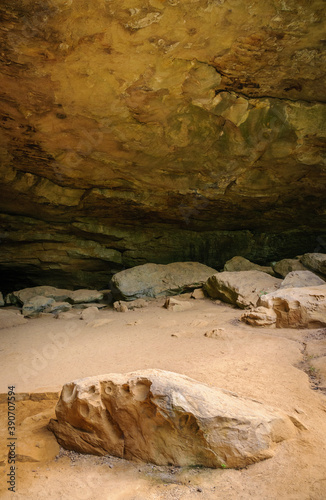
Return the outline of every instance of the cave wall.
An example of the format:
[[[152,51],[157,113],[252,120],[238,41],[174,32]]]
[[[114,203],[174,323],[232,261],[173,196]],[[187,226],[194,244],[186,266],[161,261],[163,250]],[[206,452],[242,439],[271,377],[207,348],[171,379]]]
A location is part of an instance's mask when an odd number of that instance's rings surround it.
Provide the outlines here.
[[[320,0],[266,0],[245,2],[238,0],[93,0],[2,1],[0,7],[0,127],[1,190],[0,209],[0,267],[4,288],[43,283],[72,286],[106,286],[112,272],[147,261],[167,263],[176,260],[199,260],[219,269],[228,258],[239,254],[261,263],[314,250],[326,233],[325,104],[325,65],[324,2]]]

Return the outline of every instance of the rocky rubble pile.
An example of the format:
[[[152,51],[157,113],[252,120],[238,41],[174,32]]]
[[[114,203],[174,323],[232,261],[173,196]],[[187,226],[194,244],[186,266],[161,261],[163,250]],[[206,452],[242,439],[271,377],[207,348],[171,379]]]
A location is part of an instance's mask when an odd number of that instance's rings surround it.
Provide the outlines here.
[[[269,266],[259,266],[238,255],[227,262],[221,272],[197,262],[178,262],[165,265],[147,264],[124,270],[114,275],[110,284],[111,290],[100,291],[83,289],[74,291],[47,286],[39,286],[11,292],[4,298],[0,293],[0,306],[8,306],[0,311],[0,327],[13,326],[24,323],[24,319],[38,316],[45,313],[57,317],[62,313],[68,319],[70,309],[101,308],[108,307],[114,299],[114,309],[120,313],[148,306],[148,300],[182,294],[182,298],[198,298],[208,296],[247,310],[242,316],[242,320],[250,325],[293,328],[315,328],[326,325],[326,254],[314,253],[305,255],[295,259],[284,259]],[[174,299],[166,301],[165,306],[168,310],[177,312],[191,307],[191,303],[180,302]]]

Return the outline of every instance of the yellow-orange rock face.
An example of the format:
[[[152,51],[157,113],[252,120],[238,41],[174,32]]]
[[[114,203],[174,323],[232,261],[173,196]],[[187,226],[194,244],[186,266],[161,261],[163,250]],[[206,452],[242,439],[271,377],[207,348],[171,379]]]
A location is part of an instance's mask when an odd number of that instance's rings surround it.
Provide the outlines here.
[[[325,108],[324,1],[270,0],[245,2],[238,0],[97,0],[93,1],[49,0],[39,3],[29,0],[2,0],[0,8],[1,24],[0,37],[1,131],[0,142],[2,195],[0,200],[2,253],[0,266],[8,275],[19,267],[29,279],[15,285],[43,282],[62,285],[63,277],[75,273],[71,285],[91,284],[94,275],[97,283],[106,283],[108,272],[148,261],[199,260],[215,267],[236,254],[261,260],[286,257],[313,250],[316,237],[325,228],[325,167],[323,161],[323,147],[325,143]],[[303,232],[294,236],[284,233],[295,229]]]

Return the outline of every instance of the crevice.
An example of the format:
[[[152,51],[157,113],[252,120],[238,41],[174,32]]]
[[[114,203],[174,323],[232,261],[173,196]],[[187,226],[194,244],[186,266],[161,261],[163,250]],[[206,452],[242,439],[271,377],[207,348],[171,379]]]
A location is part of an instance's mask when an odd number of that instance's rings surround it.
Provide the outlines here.
[[[245,98],[246,100],[269,99],[287,102],[291,103],[291,102],[307,104],[311,105],[316,104],[325,104],[326,100],[312,100],[296,99],[292,99],[285,97],[281,97],[268,95],[250,96],[242,92],[236,91],[229,88],[225,89],[221,89],[215,90],[215,95],[222,93],[236,94],[238,96]]]
[[[248,100],[255,99],[270,99],[282,101],[287,102],[295,102],[309,104],[311,105],[320,103],[325,105],[326,100],[315,100],[297,99],[293,99],[286,97],[273,96],[268,94],[258,95],[253,95],[251,96],[245,93],[234,90],[228,86],[228,88],[215,89],[215,95],[224,92],[233,93],[244,98]],[[196,62],[210,67],[222,78],[232,78],[232,76],[220,70],[214,65],[206,61],[202,61],[196,58],[189,59],[183,58],[175,58],[172,60],[178,60],[192,62]],[[291,89],[285,89],[287,91]]]
[[[300,343],[302,347],[301,351],[302,355],[302,361],[295,365],[297,368],[303,371],[307,374],[309,378],[310,384],[312,390],[319,391],[326,395],[326,388],[322,386],[322,382],[318,370],[311,363],[311,359],[317,359],[322,356],[312,356],[308,354],[308,350],[307,348],[310,340],[322,339],[326,338],[326,329],[323,329],[315,334],[309,334],[305,336],[303,342]]]

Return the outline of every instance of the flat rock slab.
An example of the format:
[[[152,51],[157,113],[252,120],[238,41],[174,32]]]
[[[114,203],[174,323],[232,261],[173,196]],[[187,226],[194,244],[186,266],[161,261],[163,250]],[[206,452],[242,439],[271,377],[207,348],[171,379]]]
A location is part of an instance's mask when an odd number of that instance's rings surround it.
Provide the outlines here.
[[[242,271],[255,270],[264,272],[273,276],[275,275],[273,268],[269,266],[263,266],[256,264],[245,258],[241,256],[236,256],[226,262],[224,266],[224,271],[234,272],[238,271]]]
[[[37,296],[40,296],[55,299],[53,300],[61,302],[67,300],[73,304],[98,301],[103,299],[103,293],[95,290],[88,290],[82,289],[73,291],[65,289],[61,289],[51,286],[38,286],[34,287],[28,288],[12,292],[6,298],[7,302],[14,304],[24,304]]]
[[[260,271],[253,270],[251,271],[227,272],[223,272],[215,274],[208,279],[204,287],[209,296],[215,299],[219,299],[225,302],[236,305],[241,308],[248,308],[256,306],[261,295],[276,291],[281,284],[281,280],[270,275]]]
[[[111,288],[114,295],[117,299],[130,301],[135,299],[147,297],[156,297],[180,294],[180,293],[193,290],[202,286],[209,277],[216,273],[216,270],[198,262],[178,262],[165,265],[149,263],[119,272],[112,277]]]
[[[314,286],[325,285],[325,281],[318,276],[312,272],[308,270],[299,270],[297,271],[293,271],[287,274],[280,286],[280,288],[290,288],[305,287]]]
[[[260,298],[259,305],[268,309],[273,310],[276,314],[276,327],[283,328],[318,328],[326,326],[326,284],[321,286],[279,289],[278,291],[265,295]]]
[[[160,370],[146,370],[125,374],[112,374],[86,378],[65,384],[56,408],[56,420],[52,419],[48,426],[56,436],[60,445],[67,449],[89,454],[102,455],[109,454],[126,459],[143,461],[162,465],[220,467],[242,467],[273,456],[276,443],[295,435],[298,423],[295,419],[255,401],[243,398],[222,389],[213,388],[182,375]]]

